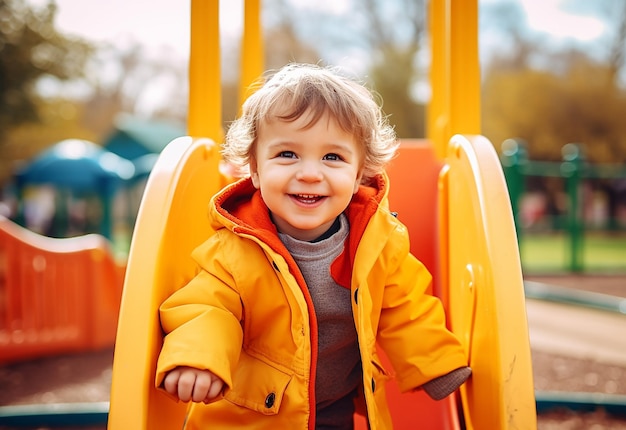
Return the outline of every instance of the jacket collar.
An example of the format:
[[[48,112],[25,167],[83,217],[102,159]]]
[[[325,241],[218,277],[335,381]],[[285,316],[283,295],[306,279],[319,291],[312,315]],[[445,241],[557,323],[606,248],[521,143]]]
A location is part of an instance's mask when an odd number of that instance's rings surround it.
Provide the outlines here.
[[[259,191],[254,187],[250,178],[244,178],[226,187],[213,198],[210,209],[211,213],[212,225],[215,230],[225,227],[236,233],[249,235],[255,237],[283,256],[288,256],[288,252],[278,237],[277,231],[269,216],[269,211]],[[386,201],[388,190],[388,179],[386,175],[382,174],[374,177],[368,186],[361,185],[344,212],[349,220],[350,232],[346,245],[343,252],[332,265],[331,272],[336,282],[341,285],[349,288],[351,280],[351,270],[359,243],[370,219],[382,202]]]

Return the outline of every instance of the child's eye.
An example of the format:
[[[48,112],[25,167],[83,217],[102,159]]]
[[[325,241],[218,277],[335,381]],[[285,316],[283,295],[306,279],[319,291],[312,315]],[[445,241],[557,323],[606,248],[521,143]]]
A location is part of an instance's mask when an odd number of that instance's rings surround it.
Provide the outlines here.
[[[294,152],[290,151],[282,151],[276,155],[279,158],[295,158],[296,156]]]
[[[339,155],[335,153],[329,153],[324,156],[324,160],[335,161],[341,161],[342,159],[343,158]]]

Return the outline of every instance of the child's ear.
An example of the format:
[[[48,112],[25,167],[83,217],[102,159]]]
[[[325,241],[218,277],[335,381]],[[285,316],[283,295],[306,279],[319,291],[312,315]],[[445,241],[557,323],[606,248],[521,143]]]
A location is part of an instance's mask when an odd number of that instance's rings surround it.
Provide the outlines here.
[[[260,189],[260,181],[257,168],[257,164],[255,158],[251,156],[249,165],[250,175],[253,184],[256,189]]]

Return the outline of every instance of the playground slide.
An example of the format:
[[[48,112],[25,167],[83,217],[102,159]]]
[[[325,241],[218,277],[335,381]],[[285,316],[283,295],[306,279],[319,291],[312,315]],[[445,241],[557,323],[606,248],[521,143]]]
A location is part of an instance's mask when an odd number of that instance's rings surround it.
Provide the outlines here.
[[[460,389],[466,429],[535,429],[537,424],[531,358],[522,274],[511,206],[501,165],[493,145],[485,137],[456,135],[449,141],[445,165],[440,182],[440,211],[442,280],[451,328],[463,338],[473,371],[473,377]]]
[[[218,146],[208,139],[193,140],[189,137],[182,137],[173,141],[162,151],[148,179],[140,207],[131,243],[122,299],[114,359],[108,428],[119,430],[153,430],[181,428],[186,408],[184,404],[175,402],[154,387],[156,359],[162,343],[162,334],[158,318],[158,305],[178,287],[194,276],[196,269],[190,257],[190,252],[212,233],[208,224],[207,209],[209,200],[222,182],[218,169],[219,157]]]
[[[440,402],[434,402],[422,393],[400,394],[391,382],[388,392],[395,426],[399,429],[458,429],[465,422],[466,428],[531,429],[537,427],[521,274],[509,204],[499,162],[489,142],[485,138],[456,136],[451,142],[449,159],[442,163],[436,160],[431,147],[423,142],[409,141],[403,143],[399,156],[389,168],[392,191],[390,204],[411,231],[413,252],[427,264],[436,278],[434,292],[441,296],[448,310],[451,328],[463,337],[475,374],[461,391]],[[188,254],[210,233],[206,215],[207,202],[222,182],[218,172],[219,153],[211,140],[185,137],[173,141],[160,156],[147,183],[133,236],[124,286],[113,368],[109,424],[109,430],[178,428],[183,422],[187,405],[175,402],[153,387],[156,360],[162,341],[157,309],[163,299],[193,276],[196,270]],[[365,420],[356,416],[356,428],[366,428]]]
[[[114,342],[125,265],[115,261],[108,241],[102,236],[93,234],[74,238],[59,239],[42,236],[21,227],[5,217],[0,216],[0,363],[4,363],[37,358],[48,355],[95,350],[113,346]]]

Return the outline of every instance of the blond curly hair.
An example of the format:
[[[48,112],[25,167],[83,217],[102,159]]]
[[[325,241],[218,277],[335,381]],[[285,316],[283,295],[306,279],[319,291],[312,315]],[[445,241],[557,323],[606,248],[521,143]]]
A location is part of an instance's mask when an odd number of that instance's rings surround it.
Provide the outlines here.
[[[398,143],[394,129],[389,123],[373,93],[363,85],[339,73],[337,69],[309,64],[291,63],[272,74],[266,76],[256,84],[258,89],[243,103],[241,116],[230,124],[222,149],[224,160],[242,171],[247,169],[256,144],[258,126],[261,122],[274,120],[293,121],[299,118],[306,112],[311,112],[309,125],[314,123],[327,113],[334,118],[342,129],[355,137],[356,141],[362,144],[364,154],[362,183],[368,183],[371,178],[383,172],[386,165],[396,154]]]

